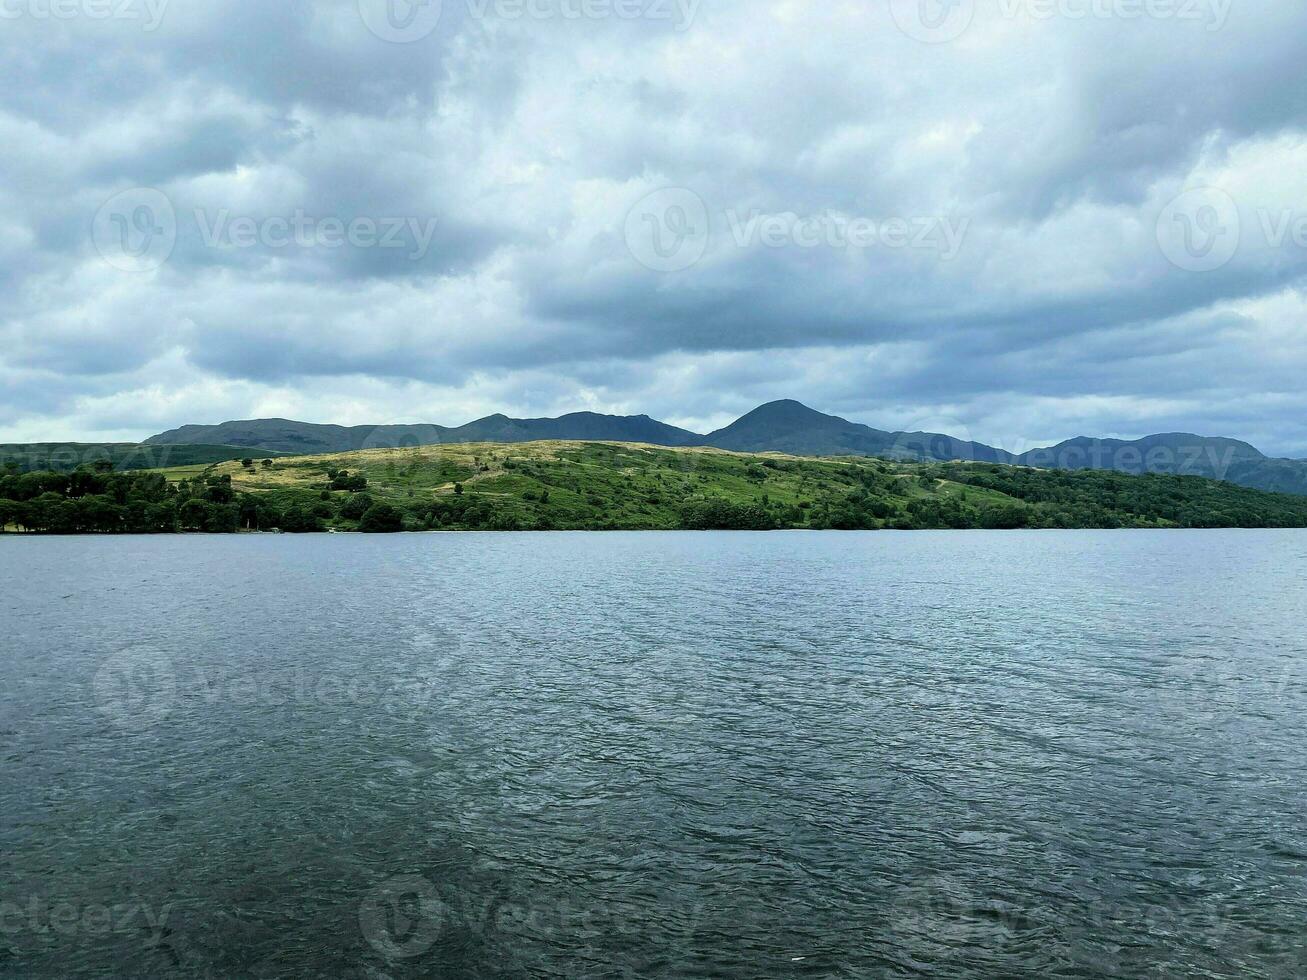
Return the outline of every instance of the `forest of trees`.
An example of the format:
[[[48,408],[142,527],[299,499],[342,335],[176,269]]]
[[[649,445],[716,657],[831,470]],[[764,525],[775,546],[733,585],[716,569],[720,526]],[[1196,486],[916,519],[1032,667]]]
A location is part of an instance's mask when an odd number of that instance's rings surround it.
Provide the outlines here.
[[[1016,466],[945,463],[926,468],[931,476],[961,484],[999,492],[1021,503],[1002,508],[1010,518],[997,526],[1065,528],[1080,527],[1112,528],[1159,522],[1192,528],[1307,527],[1307,497],[1275,494],[1199,477],[1160,475],[1134,476],[1111,471],[1089,470],[1080,471],[1044,470]]]
[[[330,493],[255,494],[235,492],[230,476],[208,476],[171,485],[161,474],[146,472],[116,473],[108,462],[98,462],[70,472],[10,472],[0,476],[0,528],[11,527],[20,531],[53,534],[105,533],[170,533],[185,532],[228,533],[276,529],[291,533],[321,531],[344,510],[363,497],[350,496],[342,504]],[[366,479],[344,476],[351,487],[366,488]],[[366,509],[356,517],[366,518]]]

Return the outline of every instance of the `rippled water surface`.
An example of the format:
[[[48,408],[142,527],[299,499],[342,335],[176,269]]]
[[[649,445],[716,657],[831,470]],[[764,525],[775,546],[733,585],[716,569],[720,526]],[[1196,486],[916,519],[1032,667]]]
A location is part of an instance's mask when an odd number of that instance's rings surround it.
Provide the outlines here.
[[[1307,974],[1307,540],[1303,532],[498,535],[0,539],[0,975],[699,977],[1063,976],[1292,977]]]

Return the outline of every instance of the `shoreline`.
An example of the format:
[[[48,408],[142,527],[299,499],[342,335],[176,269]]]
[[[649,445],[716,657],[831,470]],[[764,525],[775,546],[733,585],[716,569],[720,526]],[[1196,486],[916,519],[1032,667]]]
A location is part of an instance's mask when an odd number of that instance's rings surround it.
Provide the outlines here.
[[[512,536],[639,534],[644,535],[668,534],[699,535],[719,534],[742,535],[820,534],[829,535],[1000,534],[1005,535],[1097,532],[1128,534],[1147,532],[1214,532],[1307,531],[1307,526],[1250,526],[1231,525],[1216,527],[1147,526],[1126,527],[1012,528],[885,528],[881,529],[789,528],[765,529],[687,529],[683,528],[535,529],[500,530],[480,529],[420,529],[391,532],[366,532],[350,529],[334,529],[305,532],[245,531],[227,533],[198,531],[145,533],[141,532],[83,532],[67,533],[0,531],[0,540],[36,538],[68,539],[76,538],[215,538],[287,537],[294,538],[346,536],[350,537],[389,538],[434,535],[462,536],[475,535]]]

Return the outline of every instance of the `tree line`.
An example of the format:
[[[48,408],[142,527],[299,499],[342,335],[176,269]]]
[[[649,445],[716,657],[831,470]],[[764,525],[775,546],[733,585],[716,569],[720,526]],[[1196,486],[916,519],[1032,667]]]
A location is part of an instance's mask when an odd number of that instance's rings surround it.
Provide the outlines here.
[[[268,480],[258,493],[238,492],[229,476],[209,473],[173,484],[156,472],[117,472],[105,461],[66,472],[0,472],[0,529],[47,534],[279,531],[296,533],[338,529],[380,533],[410,530],[618,530],[622,529],[769,530],[785,528],[863,530],[1173,527],[1307,527],[1307,498],[1272,494],[1196,477],[1128,475],[1103,471],[1052,471],[993,464],[946,463],[905,466],[870,460],[833,462],[711,460],[714,471],[648,475],[609,449],[586,447],[586,464],[505,461],[502,473],[464,487],[466,475],[445,466],[377,475],[389,499],[375,499],[364,474],[327,468],[311,482]],[[284,463],[242,459],[245,470],[279,470]]]
[[[319,532],[341,516],[357,522],[362,531],[402,530],[402,515],[389,505],[376,503],[359,491],[366,489],[367,479],[345,473],[332,481],[348,487],[350,495],[342,500],[326,490],[319,493],[295,491],[252,494],[235,491],[230,475],[198,477],[172,484],[161,474],[149,472],[115,472],[110,461],[100,461],[69,472],[42,471],[21,473],[10,470],[0,476],[0,529],[46,534],[127,533],[143,534],[192,532],[213,533],[278,530],[291,533]]]

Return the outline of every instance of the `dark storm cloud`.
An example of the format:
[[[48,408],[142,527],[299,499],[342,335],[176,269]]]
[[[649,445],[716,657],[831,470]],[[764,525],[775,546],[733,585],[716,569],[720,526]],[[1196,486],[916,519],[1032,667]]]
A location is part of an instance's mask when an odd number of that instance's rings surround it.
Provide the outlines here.
[[[1197,17],[1133,15],[1130,4],[978,2],[975,22],[959,36],[923,44],[881,4],[670,3],[670,20],[637,3],[634,16],[562,16],[568,5],[443,0],[439,22],[394,44],[354,0],[135,2],[144,19],[39,16],[43,0],[7,0],[0,44],[0,373],[7,381],[1,414],[8,436],[144,434],[172,424],[275,413],[344,421],[466,421],[485,409],[540,415],[577,408],[642,412],[709,428],[769,397],[792,397],[880,426],[935,419],[992,442],[1183,427],[1261,439],[1269,450],[1307,454],[1299,392],[1303,369],[1307,219],[1307,70],[1301,65],[1302,7],[1200,2]]]

